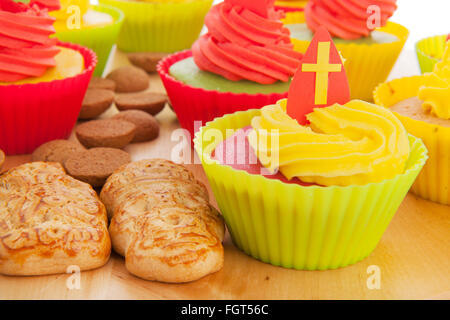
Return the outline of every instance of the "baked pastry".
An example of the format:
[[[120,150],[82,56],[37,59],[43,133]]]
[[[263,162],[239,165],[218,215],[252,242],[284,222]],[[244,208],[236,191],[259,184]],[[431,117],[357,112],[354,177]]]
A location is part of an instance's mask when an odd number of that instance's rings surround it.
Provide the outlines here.
[[[1,149],[0,152],[0,171],[5,161],[5,155],[3,151]]]
[[[115,91],[116,85],[114,81],[109,79],[94,76],[89,83],[88,89],[103,89],[113,91]]]
[[[133,123],[136,127],[135,135],[132,141],[133,143],[138,142],[144,142],[153,140],[157,138],[160,130],[158,121],[150,114],[144,111],[140,110],[128,110],[117,113],[112,119],[123,120]]]
[[[261,107],[286,97],[291,79],[299,65],[302,54],[295,51],[288,30],[280,21],[284,13],[274,9],[274,1],[225,0],[213,6],[204,19],[208,32],[200,37],[192,46],[191,50],[176,53],[167,57],[160,62],[158,69],[170,101],[182,127],[188,130],[193,137],[199,121],[203,124],[227,113]]]
[[[113,91],[105,89],[91,89],[89,88],[86,93],[83,100],[81,109],[79,115],[79,119],[87,120],[96,118],[104,112],[109,109],[113,102],[115,96]]]
[[[113,148],[104,148],[101,147],[97,148],[93,148],[76,153],[69,157],[65,163],[65,167],[69,175],[81,181],[88,183],[95,188],[103,186],[107,178],[118,168],[127,163],[131,162],[131,156],[126,152],[122,150]]]
[[[67,140],[53,140],[43,144],[33,151],[30,159],[34,162],[38,161],[49,162],[58,162],[64,166],[66,160],[73,155],[86,150],[77,141]]]
[[[41,275],[59,273],[65,273],[68,266],[73,265],[79,266],[81,270],[87,270],[99,267],[105,264],[109,258],[111,245],[107,227],[107,218],[105,209],[92,187],[65,174],[63,167],[59,163],[41,162],[32,162],[12,169],[0,176],[0,273],[10,275]]]
[[[308,47],[315,32],[320,26],[325,26],[332,35],[337,47],[344,59],[351,90],[351,98],[372,101],[372,92],[378,84],[385,81],[396,61],[408,37],[409,31],[401,25],[388,21],[397,8],[396,0],[372,0],[368,1],[340,0],[309,0],[304,10],[304,15],[300,15],[296,12],[288,12],[283,22],[290,31],[295,50],[304,53]],[[378,8],[379,19],[375,21],[375,14],[374,7]]]
[[[122,111],[127,110],[141,110],[146,112],[152,115],[156,115],[163,110],[165,105],[167,101],[167,95],[162,93],[148,92],[138,92],[134,93],[128,93],[116,94],[115,99],[115,104],[118,110]]]
[[[101,147],[121,149],[128,145],[133,139],[137,127],[132,123],[127,121],[114,119],[101,119],[99,120],[92,120],[78,125],[75,130],[76,135],[81,144],[87,148]]]
[[[191,172],[184,167],[167,160],[155,159],[135,162],[122,167],[109,177],[101,192],[100,196],[106,207],[111,221],[109,229],[111,236],[114,250],[125,257],[126,268],[133,274],[144,279],[176,283],[193,281],[221,269],[223,264],[223,248],[221,243],[224,235],[224,226],[221,216],[209,203],[207,190],[204,185],[195,179]]]
[[[427,159],[426,149],[420,139],[409,136],[399,120],[388,109],[359,100],[350,100],[349,88],[341,58],[325,28],[321,28],[316,34],[292,82],[288,98],[258,110],[239,112],[218,118],[201,128],[194,141],[195,146],[235,244],[246,253],[258,259],[279,266],[305,270],[322,270],[343,267],[364,259],[374,250],[404,197]],[[316,81],[316,74],[312,70],[331,70],[329,74]]]
[[[109,79],[115,82],[116,86],[115,91],[119,93],[124,93],[137,92],[145,90],[149,87],[150,83],[150,79],[148,75],[144,70],[137,67],[131,66],[124,66],[114,70],[107,75],[106,79]]]
[[[137,52],[135,53],[130,53],[127,55],[130,62],[131,63],[136,66],[143,69],[144,70],[149,73],[157,72],[156,67],[159,61],[164,58],[168,55],[167,53],[151,52]]]

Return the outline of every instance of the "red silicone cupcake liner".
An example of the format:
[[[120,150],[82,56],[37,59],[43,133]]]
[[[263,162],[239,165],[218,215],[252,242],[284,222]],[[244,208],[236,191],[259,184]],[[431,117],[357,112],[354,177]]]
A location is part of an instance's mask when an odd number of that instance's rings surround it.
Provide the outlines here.
[[[0,85],[0,148],[8,155],[29,153],[42,144],[50,140],[68,138],[76,122],[86,90],[97,62],[97,58],[94,52],[84,47],[75,44],[61,42],[57,45],[79,51],[84,57],[85,68],[81,74],[65,79],[33,84],[11,85]]]
[[[207,122],[227,114],[250,109],[260,108],[266,105],[272,104],[281,99],[287,97],[287,93],[259,94],[249,94],[243,93],[239,94],[228,92],[222,92],[191,87],[176,79],[169,74],[169,70],[170,66],[179,61],[192,56],[191,50],[185,50],[171,55],[160,61],[157,67],[158,72],[166,89],[170,102],[179,120],[181,127],[189,131],[191,142],[196,131]],[[195,127],[196,121],[199,121]]]
[[[275,5],[274,7],[276,10],[280,10],[284,12],[291,12],[304,11],[304,8],[296,7],[291,7]]]

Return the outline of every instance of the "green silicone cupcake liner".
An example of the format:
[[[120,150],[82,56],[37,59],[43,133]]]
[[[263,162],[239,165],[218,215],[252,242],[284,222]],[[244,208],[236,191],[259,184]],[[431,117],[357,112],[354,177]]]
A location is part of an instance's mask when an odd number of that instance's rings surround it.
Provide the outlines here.
[[[422,73],[432,72],[435,64],[440,60],[444,52],[447,35],[442,35],[438,36],[435,36],[423,39],[417,42],[415,48],[420,67]]]
[[[290,184],[237,170],[211,159],[211,153],[222,139],[207,142],[205,137],[209,130],[216,129],[226,138],[226,129],[239,129],[249,125],[252,118],[260,113],[259,109],[229,114],[210,122],[197,133],[194,142],[197,151],[220,209],[224,217],[233,240],[237,247],[258,260],[282,267],[307,270],[322,270],[339,268],[358,262],[369,255],[375,248],[395,213],[427,159],[427,150],[420,139],[410,136],[411,153],[405,172],[392,179],[360,186],[339,187],[304,186]]]
[[[119,36],[118,43],[119,49],[128,52],[143,52],[147,51],[172,53],[173,52],[189,48],[198,37],[203,26],[205,16],[212,4],[212,0],[206,0],[188,1],[180,3],[154,3],[133,1],[113,0],[100,0],[100,3],[110,5],[118,8],[122,10],[126,16],[124,25]]]
[[[104,26],[70,30],[57,32],[55,35],[59,40],[67,42],[76,43],[89,48],[95,52],[98,58],[98,63],[93,75],[100,76],[102,75],[114,44],[115,44],[124,20],[124,14],[119,10],[113,7],[105,5],[95,5],[90,7],[96,11],[110,14],[114,19],[114,23],[109,25]]]

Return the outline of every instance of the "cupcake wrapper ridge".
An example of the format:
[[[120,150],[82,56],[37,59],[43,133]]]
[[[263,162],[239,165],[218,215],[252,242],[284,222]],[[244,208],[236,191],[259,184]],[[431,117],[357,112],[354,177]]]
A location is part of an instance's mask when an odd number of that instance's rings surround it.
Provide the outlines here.
[[[227,129],[238,129],[248,126],[252,118],[260,113],[258,109],[227,115],[210,122],[197,133],[194,141],[196,150],[201,160],[217,202],[224,217],[234,243],[244,252],[257,259],[277,266],[306,270],[322,270],[340,268],[357,262],[365,258],[374,250],[392,218],[427,159],[427,151],[420,139],[410,136],[411,153],[405,173],[385,181],[359,186],[338,187],[302,186],[290,184],[237,170],[211,159],[210,153],[220,141],[207,142],[203,140],[203,134],[211,129],[218,129],[224,136]]]
[[[191,140],[194,138],[195,130],[207,122],[212,120],[225,114],[256,108],[260,108],[266,105],[272,104],[281,99],[287,97],[287,93],[259,94],[254,94],[223,92],[202,89],[189,86],[177,80],[169,74],[169,70],[170,66],[179,61],[192,56],[192,52],[188,50],[168,56],[158,64],[157,69],[167,92],[170,102],[179,120],[181,127],[189,131]],[[200,121],[202,125],[195,127],[194,125],[196,121]]]
[[[106,13],[112,16],[114,20],[114,23],[109,25],[62,31],[56,33],[55,37],[61,41],[75,43],[90,48],[96,53],[98,61],[97,66],[94,72],[94,76],[102,76],[113,47],[116,42],[124,20],[124,14],[119,9],[105,5],[95,5],[91,7],[96,11]]]
[[[100,3],[112,6],[120,9],[124,13],[126,18],[118,39],[118,48],[126,52],[163,52],[170,53],[190,48],[194,42],[198,37],[203,26],[205,16],[212,4],[213,0],[207,0],[189,1],[181,3],[154,3],[135,1],[111,0],[99,0]]]
[[[417,42],[415,48],[420,67],[422,73],[432,72],[435,64],[440,60],[436,57],[442,57],[444,52],[447,35],[441,35],[423,39]]]
[[[427,148],[429,153],[429,159],[412,187],[412,192],[422,198],[445,205],[450,205],[450,127],[444,127],[413,119],[406,117],[394,112],[403,124],[409,133],[421,139]],[[374,97],[375,103],[388,108],[403,100],[416,96],[419,88],[423,83],[423,76],[414,76],[394,80],[380,85],[374,90]]]
[[[33,84],[13,85],[0,85],[0,148],[8,155],[31,153],[40,145],[51,140],[68,138],[76,122],[86,90],[97,62],[95,52],[75,44],[60,42],[57,45],[79,51],[84,56],[85,68],[81,74],[65,79]]]

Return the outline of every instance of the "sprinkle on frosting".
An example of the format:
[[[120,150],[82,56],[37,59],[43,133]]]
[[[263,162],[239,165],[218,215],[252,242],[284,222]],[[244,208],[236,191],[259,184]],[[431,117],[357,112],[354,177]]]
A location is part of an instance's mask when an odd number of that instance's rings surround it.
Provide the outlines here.
[[[278,168],[285,177],[289,179],[296,177],[305,182],[327,186],[334,185],[361,185],[392,178],[396,175],[403,173],[409,154],[409,143],[406,131],[398,119],[388,109],[358,100],[354,100],[342,105],[337,104],[323,108],[317,108],[307,116],[311,126],[303,126],[286,114],[286,100],[281,100],[275,105],[270,105],[261,109],[261,116],[253,118],[251,124],[256,134],[250,134],[249,140],[262,164],[272,171]],[[278,141],[278,148],[273,150],[269,144],[260,143],[260,139],[267,141]],[[271,135],[277,135],[276,140]]]
[[[205,20],[205,24],[208,28],[208,33],[200,37],[194,44],[192,49],[195,62],[200,69],[215,73],[233,81],[245,79],[263,84],[269,84],[279,81],[288,81],[292,77],[299,65],[302,55],[294,51],[290,39],[289,29],[285,28],[280,20],[283,13],[274,9],[273,4],[274,0],[266,0],[262,3],[256,0],[227,0],[212,7]]]
[[[376,6],[380,8],[379,23],[378,27],[384,26],[397,8],[396,4],[396,0],[310,0],[305,9],[305,14],[307,25],[312,31],[316,31],[317,28],[322,25],[327,28],[331,35],[343,39],[350,40],[368,36],[372,30],[368,21],[373,13],[367,9],[371,6]]]
[[[49,67],[54,67],[56,63],[54,57],[60,51],[56,46],[57,40],[48,37],[55,32],[53,25],[54,19],[48,15],[47,9],[42,9],[36,4],[31,4],[17,3],[11,0],[0,0],[0,82],[12,82],[31,77],[38,77],[43,75]]]
[[[442,60],[435,65],[433,72],[425,75],[425,85],[419,89],[418,98],[424,101],[422,106],[424,110],[439,118],[443,119],[450,120],[450,40],[447,44]]]

